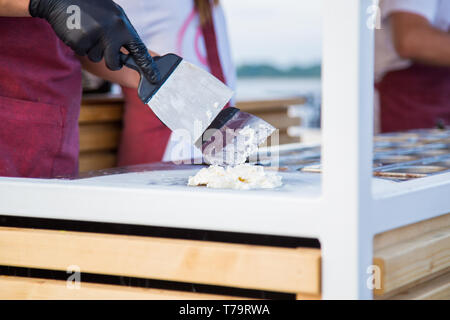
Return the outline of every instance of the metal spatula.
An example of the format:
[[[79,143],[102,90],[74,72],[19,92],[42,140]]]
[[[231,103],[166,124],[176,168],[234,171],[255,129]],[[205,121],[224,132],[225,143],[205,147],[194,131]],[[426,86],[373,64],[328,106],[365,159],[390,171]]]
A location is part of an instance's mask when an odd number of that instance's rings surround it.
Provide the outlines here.
[[[173,131],[180,130],[185,130],[189,133],[191,142],[194,144],[231,98],[233,94],[232,90],[216,78],[206,71],[186,61],[174,54],[169,54],[153,58],[161,76],[161,80],[156,84],[151,84],[130,55],[122,55],[122,62],[127,66],[139,72],[141,77],[138,89],[138,94],[141,100],[150,107],[157,117],[168,127]]]
[[[198,148],[202,150],[203,157],[205,162],[211,164],[224,165],[235,165],[243,163],[253,154],[258,150],[258,146],[265,142],[269,136],[277,129],[262,119],[233,107],[229,107],[222,110],[219,114],[205,131],[202,137],[197,140],[195,144]]]
[[[168,127],[173,131],[184,130],[184,134],[189,136],[190,141],[202,150],[206,162],[217,164],[235,164],[245,162],[245,160],[255,148],[251,146],[264,142],[275,129],[269,124],[254,116],[234,108],[222,109],[232,97],[233,91],[216,78],[206,71],[186,61],[174,54],[170,54],[153,58],[162,80],[155,84],[150,82],[131,56],[122,54],[121,58],[124,65],[138,71],[141,77],[138,89],[138,94],[141,100],[150,107],[157,117]],[[257,140],[247,141],[245,146],[240,143],[243,137],[239,134],[243,129],[245,134],[252,130],[257,134]],[[233,157],[229,156],[233,153]]]

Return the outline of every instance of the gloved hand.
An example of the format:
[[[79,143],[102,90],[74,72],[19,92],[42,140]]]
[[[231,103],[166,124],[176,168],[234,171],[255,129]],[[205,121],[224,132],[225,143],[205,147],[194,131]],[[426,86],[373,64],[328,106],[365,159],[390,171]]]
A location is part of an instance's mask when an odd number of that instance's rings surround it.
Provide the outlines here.
[[[91,61],[98,62],[104,57],[107,67],[112,70],[119,70],[123,64],[120,58],[120,47],[126,48],[149,80],[153,83],[159,81],[159,74],[153,60],[149,54],[147,49],[121,7],[110,0],[30,0],[29,11],[32,17],[38,17],[47,20],[59,38],[79,55],[83,56],[87,54]],[[79,25],[74,23],[77,6],[79,10]]]

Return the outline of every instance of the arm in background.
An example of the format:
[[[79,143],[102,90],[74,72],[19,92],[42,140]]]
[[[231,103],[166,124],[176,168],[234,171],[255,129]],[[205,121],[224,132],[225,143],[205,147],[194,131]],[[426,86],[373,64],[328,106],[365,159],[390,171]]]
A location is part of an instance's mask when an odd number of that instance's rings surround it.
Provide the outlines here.
[[[99,62],[103,60],[108,69],[113,70],[119,70],[123,67],[120,58],[120,51],[122,47],[127,50],[150,81],[158,81],[159,74],[146,46],[142,41],[121,7],[111,0],[94,1],[86,0],[0,0],[0,16],[32,17],[45,19],[50,25],[60,39],[80,56],[86,56],[93,62]],[[79,8],[78,14],[87,17],[75,28],[68,28],[67,23],[69,17],[67,11],[72,5]]]
[[[85,56],[81,57],[80,55],[79,59],[84,69],[97,76],[105,80],[116,83],[125,87],[137,89],[139,83],[140,77],[139,73],[132,69],[125,67],[117,71],[113,71],[108,68],[105,63],[104,59],[98,63],[94,63]],[[149,51],[151,56],[159,56],[155,52]]]
[[[396,51],[403,58],[426,64],[440,66],[450,66],[450,33],[442,31],[432,26],[427,19],[419,15],[405,12],[395,12],[389,17],[393,32],[393,40]]]
[[[97,63],[90,60],[85,56],[79,58],[83,68],[93,74],[105,80],[127,87],[137,89],[139,83],[140,77],[139,73],[132,69],[125,67],[117,71],[113,71],[108,68],[105,63],[104,59]]]
[[[29,6],[29,1],[31,0],[0,0],[0,16],[9,17],[28,17],[30,16],[28,8]]]
[[[132,88],[137,88],[139,81],[139,74],[134,70],[127,68],[122,68],[121,70],[115,71],[110,70],[106,65],[104,57],[100,62],[94,62],[87,56],[79,56],[80,60],[84,68],[88,71],[106,80],[117,83],[124,86]],[[29,4],[30,0],[0,0],[0,16],[11,17],[30,17],[29,8]],[[149,53],[154,56],[158,54],[151,52]]]

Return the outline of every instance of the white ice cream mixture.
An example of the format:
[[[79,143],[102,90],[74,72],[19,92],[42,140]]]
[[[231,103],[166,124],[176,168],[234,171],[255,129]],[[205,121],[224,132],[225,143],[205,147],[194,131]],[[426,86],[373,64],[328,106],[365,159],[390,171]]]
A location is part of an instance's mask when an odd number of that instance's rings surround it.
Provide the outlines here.
[[[236,130],[238,134],[234,136],[233,141],[225,146],[221,149],[211,149],[215,151],[213,154],[212,152],[204,154],[206,162],[213,165],[238,165],[246,162],[247,158],[253,154],[258,150],[258,146],[266,139],[268,130],[271,134],[272,132],[271,128],[262,124],[256,130],[248,125],[243,128]]]
[[[215,165],[202,169],[194,176],[189,177],[188,186],[205,186],[211,188],[248,190],[249,189],[269,189],[278,187],[282,185],[282,177],[277,175],[275,172],[266,172],[262,166],[258,166],[247,164],[240,164],[236,166],[223,167]]]

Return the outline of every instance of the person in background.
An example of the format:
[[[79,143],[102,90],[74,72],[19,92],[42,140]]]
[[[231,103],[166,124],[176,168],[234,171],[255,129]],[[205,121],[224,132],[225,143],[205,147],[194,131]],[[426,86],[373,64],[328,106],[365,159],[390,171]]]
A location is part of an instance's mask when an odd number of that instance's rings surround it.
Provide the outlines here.
[[[78,173],[78,156],[79,150],[78,121],[81,99],[81,65],[91,72],[105,79],[130,87],[135,93],[139,80],[139,74],[130,68],[121,68],[120,51],[126,49],[134,58],[150,79],[154,76],[149,53],[122,9],[111,0],[0,0],[0,176],[49,178],[64,175],[74,175]]]
[[[446,0],[380,0],[381,16],[381,28],[375,31],[375,51],[376,114],[379,104],[379,117],[380,123],[375,125],[376,131],[389,132],[423,128],[450,126],[450,1]]]
[[[169,53],[174,53],[181,56],[188,61],[207,70],[220,80],[232,88],[235,88],[236,74],[231,56],[224,14],[218,0],[166,0],[162,1],[156,0],[116,0],[118,4],[122,6],[145,43],[152,45],[152,50],[161,55]],[[158,119],[148,106],[144,105],[138,97],[135,89],[122,88],[125,99],[125,110],[123,122],[123,128],[119,152],[118,166],[162,161],[172,161],[192,156],[195,150],[191,145],[181,141]]]

